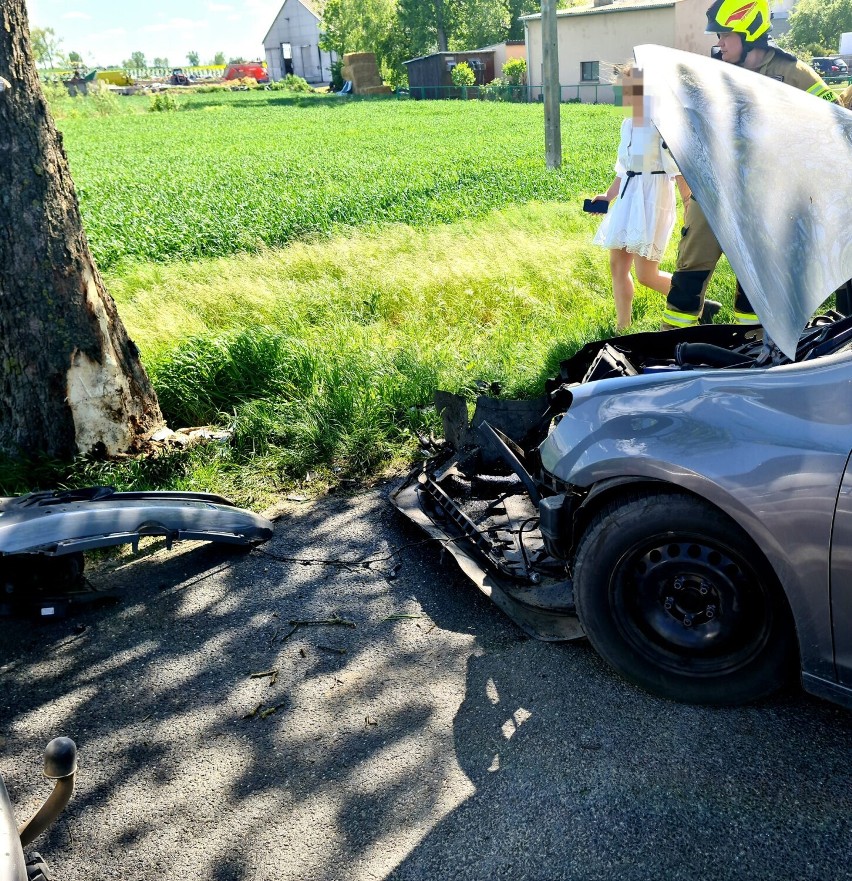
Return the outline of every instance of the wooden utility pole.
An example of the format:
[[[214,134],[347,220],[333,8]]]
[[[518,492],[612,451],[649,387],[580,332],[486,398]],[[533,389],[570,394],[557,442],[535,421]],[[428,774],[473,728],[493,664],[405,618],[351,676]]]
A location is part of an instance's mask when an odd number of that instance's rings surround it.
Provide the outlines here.
[[[542,48],[543,70],[543,91],[545,126],[546,163],[548,168],[553,169],[560,168],[562,159],[560,107],[561,99],[561,86],[559,80],[558,45],[556,5],[557,0],[542,0]]]

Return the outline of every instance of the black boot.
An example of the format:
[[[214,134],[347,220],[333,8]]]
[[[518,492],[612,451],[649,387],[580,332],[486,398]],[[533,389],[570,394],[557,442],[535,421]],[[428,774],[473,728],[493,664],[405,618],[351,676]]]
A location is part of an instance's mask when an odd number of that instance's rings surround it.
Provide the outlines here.
[[[705,299],[702,313],[699,319],[699,325],[712,324],[714,317],[718,314],[722,307],[722,304],[716,301],[709,299]]]

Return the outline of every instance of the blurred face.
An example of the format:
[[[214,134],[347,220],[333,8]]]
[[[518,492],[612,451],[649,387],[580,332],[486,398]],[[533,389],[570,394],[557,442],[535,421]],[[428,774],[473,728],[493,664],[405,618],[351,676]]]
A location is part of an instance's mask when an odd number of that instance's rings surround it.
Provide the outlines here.
[[[643,124],[644,102],[644,85],[642,71],[634,68],[621,76],[622,94],[622,102],[624,107],[630,109],[633,117],[634,123],[639,125]]]
[[[743,43],[741,35],[734,33],[719,33],[717,36],[717,45],[721,52],[721,60],[731,63],[739,63],[743,52]]]

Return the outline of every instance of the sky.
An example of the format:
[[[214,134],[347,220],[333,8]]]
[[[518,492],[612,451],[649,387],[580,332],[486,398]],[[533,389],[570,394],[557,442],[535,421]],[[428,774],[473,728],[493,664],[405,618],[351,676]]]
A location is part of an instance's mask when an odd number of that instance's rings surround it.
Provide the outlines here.
[[[240,57],[251,60],[264,58],[262,41],[284,0],[149,0],[126,3],[119,0],[26,0],[30,27],[51,27],[61,41],[61,52],[77,51],[89,66],[119,65],[135,51],[142,51],[150,64],[155,57],[167,58],[173,67],[187,64],[187,51],[198,51],[202,64],[211,61],[217,52],[222,51],[227,58]]]

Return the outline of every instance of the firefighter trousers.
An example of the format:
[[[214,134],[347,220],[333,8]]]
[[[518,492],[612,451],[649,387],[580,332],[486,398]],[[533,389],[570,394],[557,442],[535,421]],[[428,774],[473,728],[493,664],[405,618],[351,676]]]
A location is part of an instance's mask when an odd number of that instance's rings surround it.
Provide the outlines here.
[[[691,326],[698,323],[702,313],[707,285],[722,253],[721,248],[700,207],[693,197],[686,203],[684,223],[678,248],[677,262],[663,317],[663,329]],[[757,316],[738,282],[734,308],[736,322],[742,324],[758,324]]]

